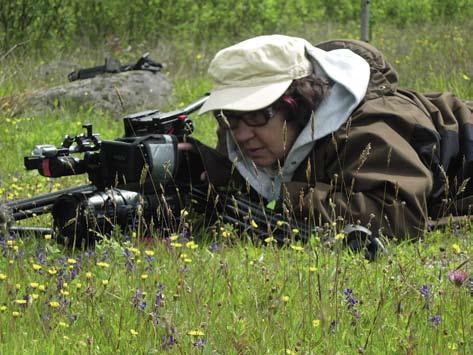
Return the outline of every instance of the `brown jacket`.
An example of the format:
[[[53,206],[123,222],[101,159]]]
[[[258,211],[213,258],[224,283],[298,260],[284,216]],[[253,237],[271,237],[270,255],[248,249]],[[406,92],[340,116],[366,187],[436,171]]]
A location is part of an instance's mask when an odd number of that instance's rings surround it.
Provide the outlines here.
[[[473,109],[449,93],[426,95],[398,88],[397,74],[378,50],[364,42],[337,40],[322,43],[317,46],[327,51],[338,48],[348,48],[365,58],[369,62],[371,69],[370,83],[365,97],[348,120],[339,130],[317,141],[312,151],[296,171],[291,182],[285,184],[283,191],[283,200],[299,218],[308,218],[318,224],[327,222],[360,223],[370,228],[376,236],[379,232],[388,236],[403,237],[407,235],[416,236],[427,227],[429,220],[434,221],[444,216],[469,214],[473,199],[473,188],[465,180],[473,176]],[[246,186],[225,155],[223,135],[219,135],[220,140],[216,151],[196,142],[211,183],[216,186]]]

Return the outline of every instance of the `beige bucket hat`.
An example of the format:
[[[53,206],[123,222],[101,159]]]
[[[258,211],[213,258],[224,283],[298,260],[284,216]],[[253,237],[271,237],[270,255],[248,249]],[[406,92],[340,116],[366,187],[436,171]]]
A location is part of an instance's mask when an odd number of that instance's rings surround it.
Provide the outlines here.
[[[279,35],[271,35],[255,37],[219,51],[211,61],[208,72],[214,82],[214,87],[209,98],[201,108],[199,114],[217,110],[252,111],[265,108],[282,96],[294,79],[298,79],[309,75],[312,71],[312,64],[306,56],[306,49],[307,41],[301,38]]]

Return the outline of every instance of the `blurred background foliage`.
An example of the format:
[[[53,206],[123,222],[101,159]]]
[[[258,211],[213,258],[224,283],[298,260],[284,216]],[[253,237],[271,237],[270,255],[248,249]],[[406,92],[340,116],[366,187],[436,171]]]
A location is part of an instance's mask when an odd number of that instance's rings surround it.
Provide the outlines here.
[[[76,43],[96,45],[101,45],[104,39],[119,37],[122,43],[170,38],[186,39],[198,43],[229,37],[235,39],[266,33],[279,33],[300,32],[308,25],[316,26],[319,22],[358,23],[361,1],[353,0],[300,0],[296,1],[254,0],[223,1],[219,0],[74,0],[2,0],[0,8],[0,49],[5,52],[15,45],[21,44],[30,50],[41,51],[70,46]],[[382,26],[386,24],[397,26],[403,26],[416,23],[462,23],[470,21],[473,17],[473,0],[457,0],[453,1],[437,0],[371,0],[370,18],[371,26]]]

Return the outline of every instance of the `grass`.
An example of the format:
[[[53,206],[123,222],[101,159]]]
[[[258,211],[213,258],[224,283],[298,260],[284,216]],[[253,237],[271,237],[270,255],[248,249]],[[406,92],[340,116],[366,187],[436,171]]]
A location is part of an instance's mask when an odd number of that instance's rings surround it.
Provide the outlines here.
[[[472,352],[473,288],[471,225],[428,233],[416,242],[390,241],[387,254],[370,263],[360,254],[353,254],[342,247],[343,239],[328,247],[316,235],[304,246],[296,243],[283,247],[233,234],[228,226],[185,236],[173,235],[151,241],[137,236],[107,239],[92,251],[72,253],[50,239],[34,238],[1,238],[0,246],[0,353],[205,353],[257,354],[326,353],[453,353],[466,354]],[[398,69],[403,86],[425,91],[453,89],[462,98],[473,98],[471,63],[472,42],[468,41],[471,24],[460,27],[447,27],[377,28],[372,40]],[[0,145],[3,155],[0,165],[0,199],[9,200],[86,182],[85,176],[49,180],[22,169],[22,159],[36,143],[60,143],[64,134],[79,134],[83,122],[91,122],[104,139],[112,139],[122,134],[121,124],[104,113],[66,109],[37,117],[32,111],[13,118],[5,109],[0,118]],[[183,106],[211,88],[204,72],[214,50],[228,43],[209,43],[204,49],[183,43],[183,50],[177,51],[175,44],[157,44],[150,57],[168,62],[166,72],[174,83],[175,107]],[[38,69],[48,60],[12,53],[0,70],[0,96],[15,96],[22,92],[61,83],[65,79],[59,75],[39,76]],[[331,24],[308,30],[303,36],[315,43],[329,38],[357,37],[353,29]],[[103,61],[104,50],[82,48],[73,53],[57,53],[57,61],[76,57],[88,65]],[[211,145],[215,143],[213,120],[205,116],[196,118],[196,137]],[[129,52],[116,53],[133,60],[143,48],[134,48]],[[457,281],[449,274],[457,269],[466,273]],[[44,218],[30,223],[44,223]]]

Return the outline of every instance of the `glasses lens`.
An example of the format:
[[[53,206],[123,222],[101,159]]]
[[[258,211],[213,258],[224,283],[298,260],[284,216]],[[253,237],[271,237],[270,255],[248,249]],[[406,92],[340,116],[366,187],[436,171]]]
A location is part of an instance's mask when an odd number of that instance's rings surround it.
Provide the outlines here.
[[[254,127],[258,127],[266,125],[270,119],[274,116],[274,111],[272,107],[268,107],[261,110],[248,112],[228,111],[222,111],[218,112],[215,116],[217,120],[221,127],[234,130],[238,128],[239,121],[243,121],[247,126]]]

